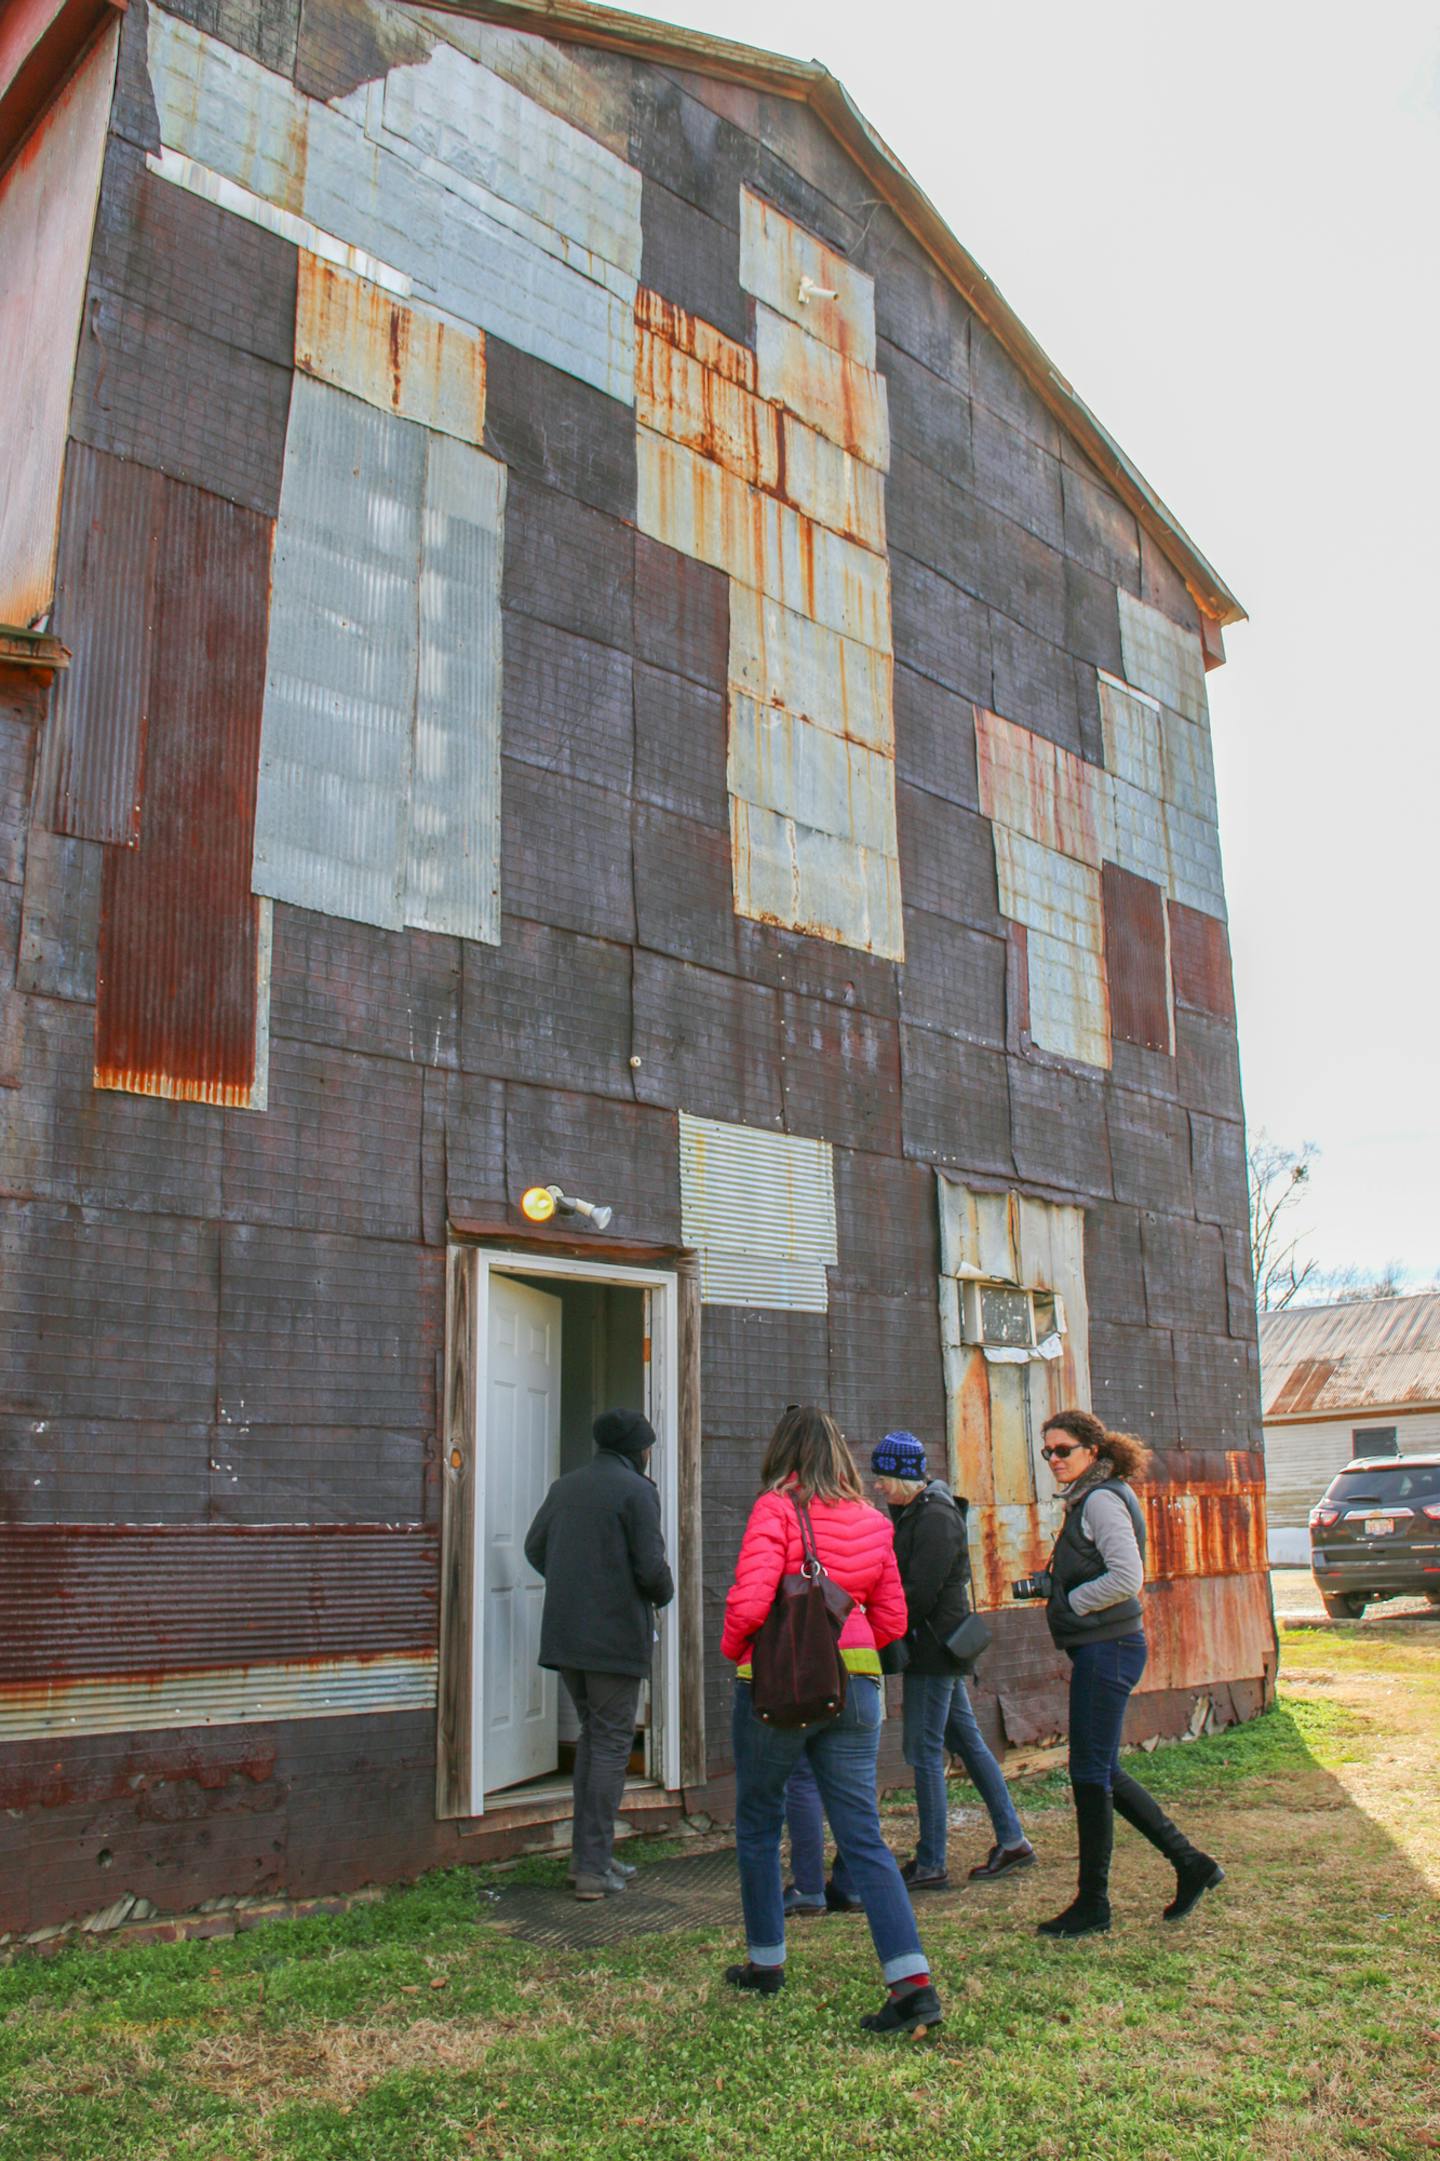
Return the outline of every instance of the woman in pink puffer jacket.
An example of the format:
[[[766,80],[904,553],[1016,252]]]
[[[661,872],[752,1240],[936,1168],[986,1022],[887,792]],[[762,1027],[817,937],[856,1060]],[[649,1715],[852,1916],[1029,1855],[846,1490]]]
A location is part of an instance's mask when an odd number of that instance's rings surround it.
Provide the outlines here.
[[[769,1995],[783,1987],[786,1951],[780,1849],[786,1782],[802,1750],[809,1758],[840,1853],[865,1910],[889,1992],[883,2007],[860,2022],[871,2032],[910,2032],[939,2023],[941,2013],[901,1873],[880,1832],[876,1788],[878,1743],[884,1712],[878,1652],[906,1631],[907,1613],[888,1520],[864,1501],[856,1467],[834,1421],[816,1407],[790,1407],[775,1429],[761,1468],[761,1492],[751,1510],[727,1601],[721,1652],[737,1664],[732,1730],[737,1784],[736,1837],[748,1956],[725,1973],[728,1983]],[[845,1705],[835,1717],[800,1728],[780,1728],[759,1720],[752,1710],[749,1663],[752,1641],[772,1608],[782,1575],[799,1573],[804,1553],[797,1503],[807,1506],[821,1566],[856,1601],[839,1640],[848,1678]]]

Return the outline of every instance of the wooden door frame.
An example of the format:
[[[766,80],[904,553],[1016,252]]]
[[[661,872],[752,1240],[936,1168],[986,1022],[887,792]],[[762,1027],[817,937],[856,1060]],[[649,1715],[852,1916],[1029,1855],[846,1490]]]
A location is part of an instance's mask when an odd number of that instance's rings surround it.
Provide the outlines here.
[[[484,1558],[479,1516],[485,1481],[485,1402],[490,1273],[635,1287],[651,1292],[651,1392],[662,1415],[656,1430],[676,1458],[662,1489],[662,1526],[678,1579],[672,1624],[662,1627],[656,1679],[662,1692],[662,1784],[671,1791],[704,1779],[703,1652],[701,1637],[698,1272],[691,1254],[649,1266],[555,1253],[520,1241],[483,1245],[452,1240],[447,1257],[446,1334],[438,1679],[436,1813],[439,1818],[476,1818],[485,1813],[482,1706],[484,1601],[478,1577]]]

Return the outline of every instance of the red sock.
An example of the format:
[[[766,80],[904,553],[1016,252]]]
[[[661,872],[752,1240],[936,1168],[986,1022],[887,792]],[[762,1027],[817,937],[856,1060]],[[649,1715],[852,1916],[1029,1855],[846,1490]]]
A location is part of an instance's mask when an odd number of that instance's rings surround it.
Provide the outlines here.
[[[917,1988],[928,1986],[930,1978],[928,1972],[921,1972],[901,1979],[891,1983],[889,1993],[892,1998],[908,1993]]]

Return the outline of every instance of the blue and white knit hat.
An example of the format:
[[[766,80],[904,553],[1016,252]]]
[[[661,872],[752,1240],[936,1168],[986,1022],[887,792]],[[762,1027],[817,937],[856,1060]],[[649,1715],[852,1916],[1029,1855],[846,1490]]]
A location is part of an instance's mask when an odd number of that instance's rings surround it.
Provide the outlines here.
[[[871,1468],[874,1475],[914,1481],[922,1480],[927,1476],[925,1450],[918,1438],[908,1431],[889,1432],[872,1451]]]

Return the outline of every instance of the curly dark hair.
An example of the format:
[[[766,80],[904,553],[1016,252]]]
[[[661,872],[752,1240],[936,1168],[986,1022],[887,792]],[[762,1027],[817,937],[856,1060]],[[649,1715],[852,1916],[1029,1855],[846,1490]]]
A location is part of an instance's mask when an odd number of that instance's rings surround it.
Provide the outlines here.
[[[1098,1455],[1113,1466],[1117,1474],[1128,1481],[1145,1475],[1152,1452],[1146,1443],[1138,1437],[1127,1433],[1112,1431],[1090,1413],[1076,1409],[1064,1409],[1044,1422],[1043,1432],[1060,1431],[1087,1448],[1094,1449]]]

